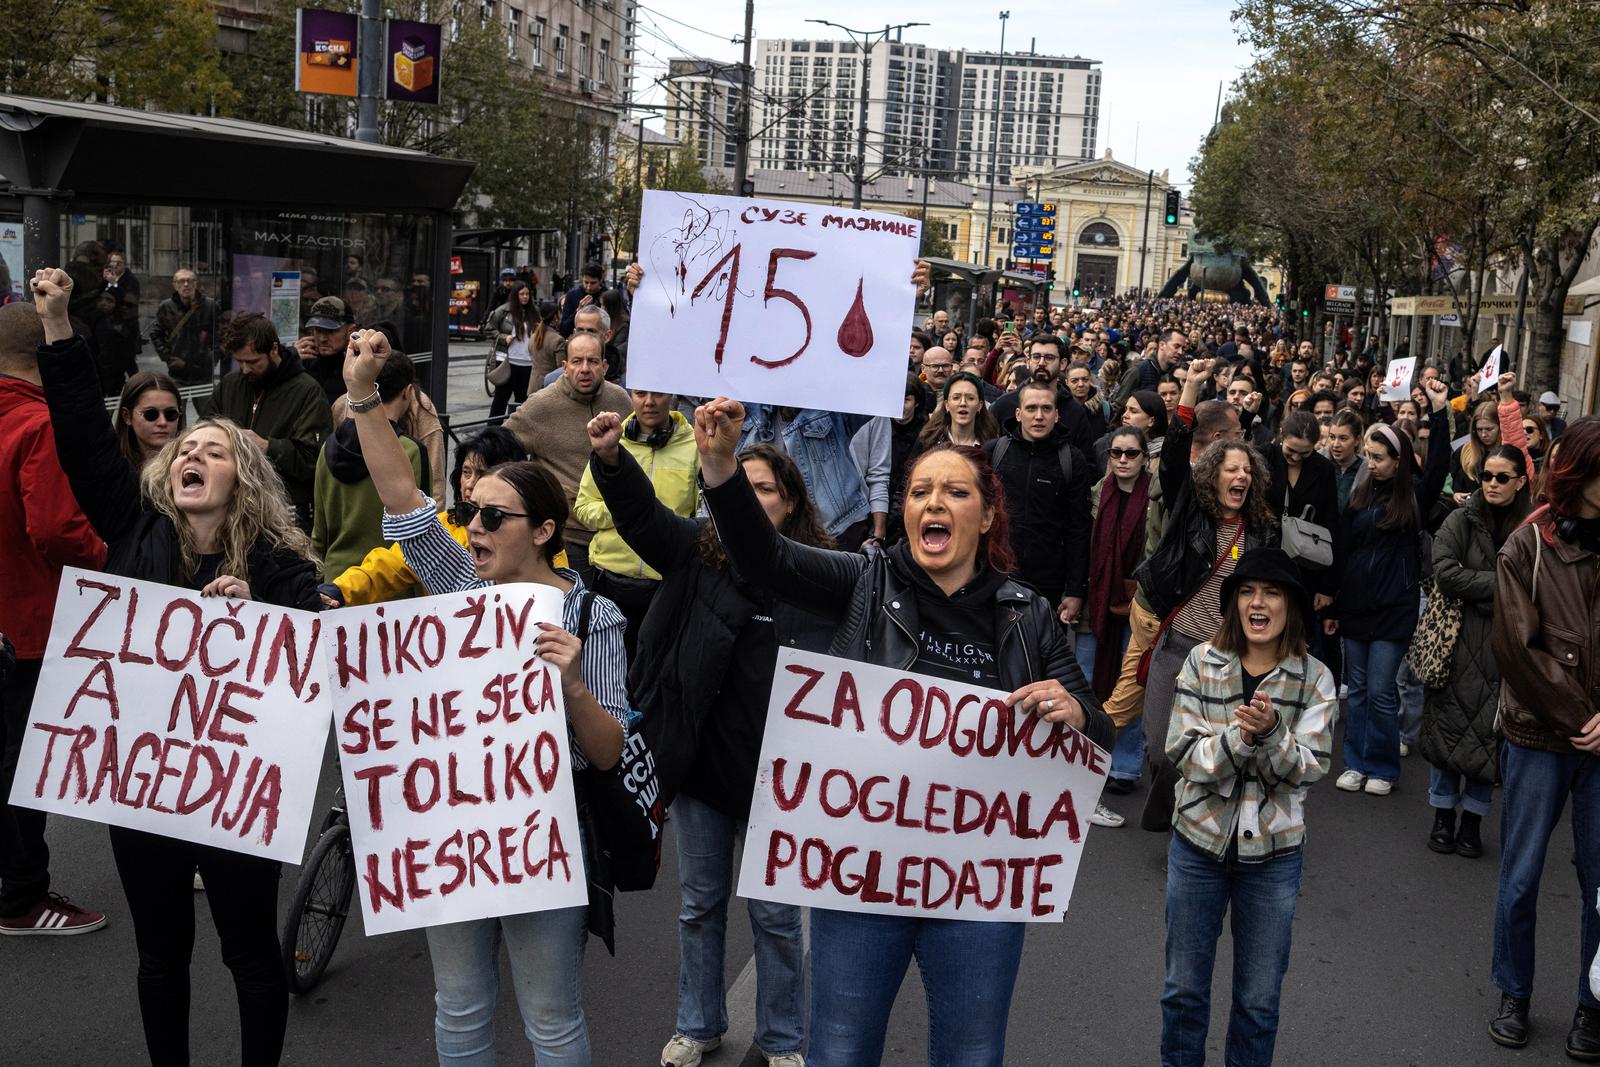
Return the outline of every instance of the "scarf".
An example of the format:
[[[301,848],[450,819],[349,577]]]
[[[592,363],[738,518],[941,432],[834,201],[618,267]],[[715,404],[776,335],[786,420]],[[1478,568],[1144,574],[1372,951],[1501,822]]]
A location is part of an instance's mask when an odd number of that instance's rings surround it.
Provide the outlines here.
[[[1102,487],[1092,538],[1089,578],[1088,622],[1097,640],[1094,672],[1096,696],[1103,701],[1111,695],[1118,677],[1123,656],[1119,641],[1113,640],[1118,628],[1111,623],[1109,606],[1122,598],[1125,582],[1137,566],[1143,546],[1150,477],[1146,469],[1141,471],[1133,487],[1124,497],[1114,476],[1108,474]]]

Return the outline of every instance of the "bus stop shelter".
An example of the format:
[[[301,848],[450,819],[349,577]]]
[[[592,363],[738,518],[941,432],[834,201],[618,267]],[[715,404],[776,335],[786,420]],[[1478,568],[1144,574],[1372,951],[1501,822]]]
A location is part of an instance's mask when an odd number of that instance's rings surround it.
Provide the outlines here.
[[[428,366],[424,379],[441,413],[447,408],[447,342],[452,212],[474,165],[395,147],[223,118],[173,114],[0,94],[0,284],[17,293],[35,268],[67,264],[76,257],[91,269],[95,248],[117,247],[141,284],[140,317],[147,324],[168,292],[166,281],[179,266],[193,269],[224,317],[246,311],[272,312],[272,291],[292,276],[305,299],[298,322],[317,296],[338,295],[349,303],[359,322],[396,321],[409,355]]]

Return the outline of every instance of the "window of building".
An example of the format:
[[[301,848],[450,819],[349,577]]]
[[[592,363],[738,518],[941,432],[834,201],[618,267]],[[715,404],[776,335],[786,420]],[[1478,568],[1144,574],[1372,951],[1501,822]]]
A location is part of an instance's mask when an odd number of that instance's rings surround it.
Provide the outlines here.
[[[555,73],[559,76],[565,76],[567,72],[567,51],[568,27],[564,25],[558,25],[557,33],[554,42]]]
[[[1107,247],[1116,247],[1120,242],[1116,230],[1108,224],[1099,222],[1088,224],[1080,233],[1078,241],[1079,245],[1089,245]]]
[[[533,67],[543,67],[543,60],[544,42],[547,23],[544,17],[535,17],[528,27],[531,39],[532,63]]]
[[[592,77],[591,59],[590,34],[586,32],[581,32],[578,53],[578,72],[581,77]]]
[[[520,35],[521,23],[521,12],[515,8],[508,8],[508,25],[507,48],[508,55],[512,58],[516,57]]]
[[[610,65],[610,39],[602,39],[599,44],[597,77],[600,85],[608,85],[610,81],[609,69]]]

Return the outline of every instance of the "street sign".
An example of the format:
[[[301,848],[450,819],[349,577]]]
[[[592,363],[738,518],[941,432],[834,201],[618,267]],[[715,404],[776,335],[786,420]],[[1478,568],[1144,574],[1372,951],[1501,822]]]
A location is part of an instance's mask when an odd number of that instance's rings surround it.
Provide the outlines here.
[[[1054,243],[1042,243],[1017,244],[1013,246],[1013,258],[1054,257]]]
[[[1354,313],[1355,306],[1353,301],[1336,299],[1329,299],[1324,302],[1325,313],[1337,315],[1349,315]]]
[[[1032,215],[1055,215],[1057,205],[1053,202],[1037,202],[1021,201],[1014,205],[1015,214],[1019,216]]]
[[[1020,232],[1035,232],[1055,229],[1055,220],[1053,216],[1017,216],[1014,221],[1015,228]]]

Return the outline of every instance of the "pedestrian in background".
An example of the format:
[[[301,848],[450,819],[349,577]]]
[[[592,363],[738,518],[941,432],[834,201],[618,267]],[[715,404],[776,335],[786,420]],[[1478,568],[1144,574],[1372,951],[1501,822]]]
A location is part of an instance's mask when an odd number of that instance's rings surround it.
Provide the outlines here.
[[[496,385],[490,409],[490,419],[496,419],[504,415],[511,401],[522,404],[527,398],[533,365],[532,348],[535,334],[543,327],[531,291],[524,283],[517,281],[511,285],[505,302],[491,311],[486,322],[486,329],[493,337],[494,350],[505,364],[506,378]]]
[[[123,454],[137,470],[157,454],[174,435],[183,432],[186,421],[184,405],[175,382],[169,376],[157,372],[141,371],[130,377],[121,391],[115,421],[119,443]]]

